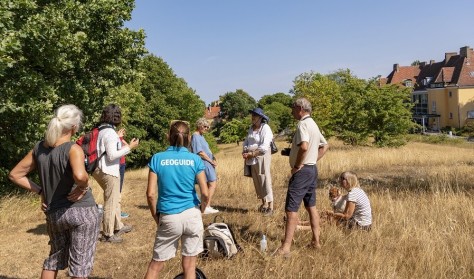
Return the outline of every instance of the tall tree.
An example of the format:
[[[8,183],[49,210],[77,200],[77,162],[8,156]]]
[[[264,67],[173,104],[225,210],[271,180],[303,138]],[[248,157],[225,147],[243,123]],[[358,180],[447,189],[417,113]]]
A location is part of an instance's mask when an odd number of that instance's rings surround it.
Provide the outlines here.
[[[143,31],[133,31],[123,27],[124,22],[130,19],[134,4],[134,0],[114,1],[110,0],[82,1],[66,0],[62,1],[6,0],[0,2],[0,90],[1,94],[0,113],[0,160],[3,164],[0,168],[0,183],[5,182],[7,171],[32,147],[34,142],[41,139],[50,116],[55,108],[66,103],[73,103],[83,110],[88,126],[97,119],[97,114],[104,105],[105,97],[109,94],[109,90],[130,82],[138,76],[136,69],[140,58],[145,52]]]
[[[313,111],[312,116],[325,136],[329,138],[331,136],[335,134],[336,124],[336,118],[340,111],[341,107],[341,98],[338,84],[332,79],[327,76],[317,73],[312,72],[308,73],[304,73],[298,76],[294,81],[292,92],[296,98],[301,97],[306,97],[311,102]]]
[[[367,112],[369,129],[374,138],[374,143],[378,146],[397,146],[405,144],[403,137],[408,131],[417,125],[412,121],[412,115],[411,111],[412,107],[410,100],[411,93],[409,88],[404,88],[394,85],[389,85],[382,87],[377,86],[375,81],[371,81],[367,88],[367,100],[371,100],[367,104]]]
[[[140,159],[137,158],[136,165],[144,165],[152,154],[167,145],[166,135],[168,131],[170,120],[178,119],[188,121],[192,124],[199,118],[203,116],[205,108],[205,104],[199,97],[192,88],[188,87],[187,83],[183,79],[178,77],[162,58],[152,55],[147,55],[140,65],[140,70],[143,74],[143,79],[140,86],[140,91],[145,101],[143,115],[138,116],[129,120],[129,124],[144,129],[147,134],[143,138],[144,147],[140,147],[142,153]]]
[[[230,120],[237,118],[242,118],[248,115],[248,111],[254,108],[258,105],[253,97],[252,97],[246,92],[241,89],[239,89],[234,92],[228,92],[224,95],[220,97],[221,103],[220,102],[221,111],[225,119]]]

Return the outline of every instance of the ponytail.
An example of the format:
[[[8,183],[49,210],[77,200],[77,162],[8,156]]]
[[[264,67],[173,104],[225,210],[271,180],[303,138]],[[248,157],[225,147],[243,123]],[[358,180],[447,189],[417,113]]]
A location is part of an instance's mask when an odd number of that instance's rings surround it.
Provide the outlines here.
[[[82,123],[82,111],[74,105],[64,105],[55,110],[55,115],[49,122],[47,130],[45,134],[45,142],[49,147],[53,147],[57,141],[63,134],[71,132],[73,130],[78,131]]]
[[[189,145],[189,124],[186,122],[179,120],[174,122],[170,125],[169,135],[170,146],[183,147],[188,147]]]

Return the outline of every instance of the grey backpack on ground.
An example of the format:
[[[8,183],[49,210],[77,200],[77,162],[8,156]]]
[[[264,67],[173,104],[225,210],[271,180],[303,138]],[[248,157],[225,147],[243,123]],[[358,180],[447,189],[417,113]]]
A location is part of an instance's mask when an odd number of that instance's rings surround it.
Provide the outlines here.
[[[216,222],[217,215],[212,223],[204,230],[204,250],[201,256],[204,258],[209,258],[213,259],[218,258],[230,258],[237,254],[238,252],[242,250],[240,246],[236,243],[235,237],[230,227],[226,223],[222,222]]]

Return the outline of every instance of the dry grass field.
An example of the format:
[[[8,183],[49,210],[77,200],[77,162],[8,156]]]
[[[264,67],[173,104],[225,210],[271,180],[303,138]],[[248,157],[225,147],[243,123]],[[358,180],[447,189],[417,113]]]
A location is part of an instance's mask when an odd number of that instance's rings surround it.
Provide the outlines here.
[[[243,177],[243,162],[240,156],[240,147],[233,145],[221,145],[218,160],[218,188],[213,204],[221,211],[220,215],[232,226],[237,239],[244,251],[230,260],[199,260],[198,265],[210,279],[229,278],[468,278],[474,278],[474,145],[434,145],[422,143],[411,143],[399,149],[381,149],[365,147],[350,147],[331,140],[331,147],[327,154],[318,164],[320,176],[317,207],[321,210],[329,208],[328,188],[334,184],[339,173],[346,170],[352,170],[359,174],[362,187],[368,194],[372,204],[374,224],[371,232],[347,232],[327,224],[322,225],[322,248],[318,251],[306,248],[311,239],[310,233],[301,231],[296,232],[291,258],[273,257],[269,254],[278,247],[283,235],[284,200],[289,173],[288,158],[277,154],[273,155],[272,169],[276,213],[271,217],[264,217],[256,211],[258,204],[250,178]],[[0,278],[38,278],[43,261],[49,250],[44,217],[40,210],[37,195],[4,197],[0,202]],[[134,231],[124,236],[125,241],[120,244],[98,243],[94,268],[91,278],[143,278],[152,250],[155,226],[147,207],[145,196],[147,169],[126,172],[122,208],[131,215],[125,222],[134,226]],[[181,271],[179,256],[167,263],[162,278],[172,278]],[[264,254],[260,253],[258,244],[263,233],[267,235],[270,253]],[[98,185],[94,183],[94,193],[98,204],[103,201]],[[213,216],[204,215],[205,225],[213,220]],[[67,278],[67,272],[60,272],[58,278]],[[300,209],[300,218],[305,219],[305,211]],[[286,143],[278,142],[280,148],[286,147]]]

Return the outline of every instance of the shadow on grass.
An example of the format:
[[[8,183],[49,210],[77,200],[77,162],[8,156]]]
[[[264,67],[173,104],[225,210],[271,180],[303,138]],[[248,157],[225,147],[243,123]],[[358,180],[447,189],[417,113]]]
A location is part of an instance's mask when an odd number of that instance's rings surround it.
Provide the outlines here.
[[[0,274],[0,279],[23,279],[20,277],[11,277]]]
[[[28,233],[32,233],[38,235],[47,235],[47,227],[45,223],[41,224],[40,224],[35,228],[27,230]],[[0,278],[4,278],[2,277],[0,276]]]
[[[236,213],[244,213],[242,214],[248,213],[249,210],[247,209],[238,208],[226,206],[212,206],[215,208],[219,210],[220,211],[232,213],[238,212]]]

